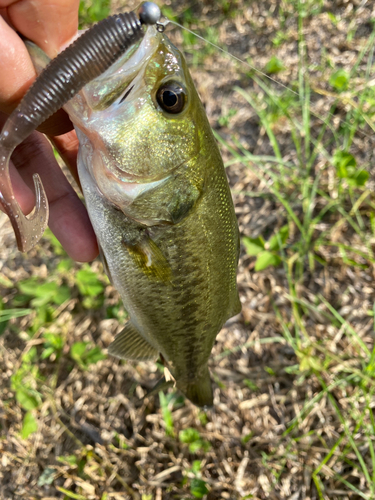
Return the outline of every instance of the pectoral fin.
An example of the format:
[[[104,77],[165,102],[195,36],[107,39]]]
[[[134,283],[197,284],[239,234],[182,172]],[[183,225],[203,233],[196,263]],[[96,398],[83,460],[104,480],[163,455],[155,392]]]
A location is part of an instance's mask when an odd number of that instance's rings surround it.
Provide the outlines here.
[[[140,361],[153,360],[158,357],[158,351],[143,338],[134,325],[129,321],[122,332],[118,334],[114,341],[109,345],[108,353],[114,356],[124,359]]]
[[[134,244],[130,244],[125,241],[123,243],[139,269],[149,278],[158,281],[169,282],[172,277],[172,273],[171,268],[167,260],[155,242],[147,236],[146,236],[138,242]]]

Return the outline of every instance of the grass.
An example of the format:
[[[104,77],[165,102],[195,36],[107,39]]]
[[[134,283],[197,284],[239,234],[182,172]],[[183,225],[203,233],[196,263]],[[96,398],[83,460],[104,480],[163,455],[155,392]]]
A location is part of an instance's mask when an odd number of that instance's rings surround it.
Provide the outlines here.
[[[270,265],[283,265],[289,292],[287,296],[291,306],[290,313],[286,318],[281,308],[274,303],[273,307],[284,337],[295,353],[305,382],[308,377],[319,382],[313,399],[307,402],[299,415],[288,424],[282,436],[291,438],[283,455],[278,457],[276,470],[270,467],[273,476],[272,487],[277,489],[287,457],[293,447],[293,439],[301,439],[300,430],[319,401],[327,400],[341,429],[335,439],[323,442],[324,452],[321,461],[312,468],[312,477],[318,498],[327,498],[325,479],[329,476],[340,484],[341,494],[353,494],[366,499],[374,498],[374,422],[371,408],[374,391],[374,379],[367,374],[373,358],[373,338],[367,338],[367,342],[323,295],[322,291],[306,301],[303,288],[317,269],[328,269],[330,261],[323,255],[336,246],[338,265],[370,272],[374,265],[372,215],[373,191],[367,187],[369,178],[368,165],[360,165],[351,151],[355,137],[372,137],[374,111],[373,106],[374,90],[368,86],[373,70],[374,30],[350,71],[339,69],[332,72],[328,81],[334,101],[324,116],[314,110],[313,93],[319,91],[310,79],[304,37],[304,18],[314,13],[305,11],[302,3],[298,3],[299,14],[298,19],[299,66],[295,90],[276,89],[264,78],[253,75],[259,91],[250,93],[237,86],[236,91],[255,111],[272,148],[273,155],[260,164],[261,158],[253,158],[234,136],[231,140],[218,139],[231,153],[230,165],[236,161],[248,168],[262,181],[266,177],[267,189],[285,212],[285,225],[276,232],[268,242],[269,248],[265,260],[259,261],[259,256],[264,256],[266,244],[262,237],[254,238],[244,237],[243,242],[249,256],[256,256],[254,270],[259,271]],[[318,340],[308,325],[312,310],[319,314],[325,313],[333,330],[341,332],[345,347],[342,352],[332,348],[332,336]],[[286,163],[275,129],[281,119],[292,140],[294,161]],[[355,244],[337,241],[337,232],[345,226],[352,234],[344,239]],[[348,104],[335,125],[331,125],[338,107],[343,102]],[[356,479],[351,478],[340,472],[349,466]],[[309,440],[319,436],[313,427],[309,433]],[[294,236],[283,238],[280,232],[282,228],[290,228],[285,234]],[[265,464],[274,461],[274,457],[264,454]],[[362,74],[358,69],[367,59]],[[338,392],[342,401],[337,402]]]
[[[3,301],[0,310],[0,364],[3,376],[0,416],[1,481],[9,498],[38,497],[89,499],[128,498],[151,500],[162,498],[280,498],[351,499],[375,497],[374,344],[374,266],[375,204],[372,171],[374,135],[374,26],[358,7],[349,16],[339,5],[322,2],[286,0],[279,5],[271,1],[250,11],[247,2],[217,2],[213,8],[170,2],[168,15],[183,25],[199,30],[214,43],[226,43],[237,54],[270,75],[272,79],[219,53],[183,31],[175,32],[176,43],[184,46],[223,153],[238,212],[243,245],[239,273],[239,286],[243,303],[243,317],[227,326],[215,346],[211,365],[215,388],[215,411],[201,412],[173,390],[150,399],[141,400],[161,375],[154,366],[142,363],[136,366],[106,358],[105,348],[126,319],[117,294],[110,286],[99,264],[79,265],[70,260],[50,233],[39,250],[25,258],[25,272],[15,269],[9,245],[0,277]],[[107,11],[108,3],[91,3],[92,10],[81,8],[82,23],[90,23]],[[231,33],[235,26],[242,26],[250,45],[241,51]],[[316,52],[314,41],[336,32],[341,45],[335,42]],[[215,100],[215,90],[205,88],[214,79],[219,87]],[[255,41],[268,41],[264,49],[257,47]]]

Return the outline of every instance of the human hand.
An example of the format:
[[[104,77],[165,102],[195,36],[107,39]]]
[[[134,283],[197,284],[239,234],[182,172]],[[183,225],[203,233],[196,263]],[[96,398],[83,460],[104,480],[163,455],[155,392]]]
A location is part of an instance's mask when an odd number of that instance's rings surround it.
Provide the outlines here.
[[[0,113],[0,128],[5,123],[6,117],[16,106],[37,75],[25,46],[15,30],[38,45],[52,58],[67,45],[77,32],[79,0],[56,0],[52,3],[45,0],[0,0]],[[94,259],[98,253],[97,242],[85,208],[62,172],[55,159],[49,142],[40,132],[35,132],[15,150],[10,167],[10,172],[14,193],[24,213],[29,213],[35,205],[32,174],[39,173],[46,191],[50,206],[49,226],[72,259],[85,262]],[[76,163],[78,140],[66,113],[61,110],[48,120],[38,129],[47,134],[64,159],[74,178],[78,179]]]

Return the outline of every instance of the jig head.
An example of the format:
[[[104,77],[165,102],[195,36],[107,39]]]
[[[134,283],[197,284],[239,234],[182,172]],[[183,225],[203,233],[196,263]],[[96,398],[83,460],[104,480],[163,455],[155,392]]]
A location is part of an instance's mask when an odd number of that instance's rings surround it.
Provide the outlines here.
[[[158,24],[161,15],[159,7],[152,2],[145,2],[138,11],[139,17],[133,12],[114,15],[98,23],[84,33],[73,43],[52,60],[31,86],[17,107],[8,118],[0,135],[0,202],[11,222],[16,236],[18,249],[23,252],[30,250],[41,238],[48,224],[49,208],[45,191],[39,175],[35,173],[33,177],[36,199],[36,205],[32,217],[25,217],[14,195],[9,172],[9,161],[14,150],[35,129],[73,97],[89,82],[104,72],[133,44],[144,35],[142,24]]]

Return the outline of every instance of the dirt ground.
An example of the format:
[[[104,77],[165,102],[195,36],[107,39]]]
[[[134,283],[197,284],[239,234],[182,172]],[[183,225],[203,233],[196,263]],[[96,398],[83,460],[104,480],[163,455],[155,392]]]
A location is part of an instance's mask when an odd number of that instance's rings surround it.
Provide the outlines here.
[[[203,412],[186,400],[172,399],[169,408],[173,421],[172,431],[158,397],[142,399],[162,375],[154,363],[129,364],[109,357],[83,370],[68,357],[72,344],[82,340],[89,341],[105,350],[123,325],[115,318],[106,318],[105,307],[119,303],[117,292],[108,284],[105,291],[105,306],[91,311],[80,306],[77,291],[59,309],[54,322],[41,326],[31,340],[26,332],[35,319],[35,314],[12,320],[0,339],[0,499],[53,499],[57,498],[165,500],[194,498],[194,484],[207,485],[207,499],[283,499],[298,500],[371,498],[366,480],[357,467],[358,457],[343,438],[346,421],[358,443],[359,453],[371,468],[371,456],[362,430],[355,435],[355,426],[367,402],[355,399],[356,382],[336,385],[335,373],[343,371],[339,362],[320,372],[300,370],[301,359],[286,339],[283,323],[293,328],[293,308],[287,274],[282,266],[254,272],[254,260],[242,247],[238,273],[238,284],[243,310],[222,329],[213,350],[210,365],[214,386],[214,409]],[[218,45],[262,70],[273,54],[279,56],[286,69],[273,77],[287,87],[298,78],[298,29],[293,3],[273,1],[257,2],[237,0],[227,16],[223,11],[225,2],[186,2],[169,0],[166,4],[179,16],[189,7],[194,15],[190,28],[215,27]],[[257,86],[247,74],[252,71],[213,49],[195,66],[193,53],[188,54],[193,76],[212,125],[225,139],[234,135],[253,155],[271,155],[272,148],[256,114],[232,88],[236,85],[251,91]],[[352,68],[373,29],[375,10],[373,1],[324,1],[318,14],[305,18],[303,29],[311,72],[311,85],[329,92],[321,65],[322,57],[334,66]],[[368,313],[374,302],[375,278],[373,265],[360,267],[342,263],[338,249],[321,249],[327,263],[306,274],[298,284],[298,298],[314,303],[321,295],[352,327],[371,351],[374,333],[373,319]],[[268,236],[286,223],[285,208],[269,194],[269,180],[238,163],[227,168],[242,237]],[[9,221],[0,215],[0,289],[6,307],[19,293],[17,283],[33,275],[45,280],[64,256],[58,255],[48,238],[26,256],[17,253]],[[25,412],[16,400],[10,377],[22,366],[22,355],[42,344],[42,336],[46,331],[64,334],[64,345],[59,362],[49,358],[38,361],[41,378],[36,383],[43,400],[35,411],[39,429],[25,440],[19,436]],[[304,314],[304,328],[317,345],[329,342],[329,349],[354,369],[362,370],[362,364],[343,329],[330,321],[323,308]],[[374,139],[370,128],[355,138],[351,151],[366,166],[374,163]],[[275,130],[283,158],[294,161],[290,132],[280,121]],[[204,444],[196,452],[178,438],[181,430],[195,428]],[[350,226],[337,228],[336,241],[361,246]],[[329,96],[316,93],[313,97],[314,109],[321,114],[333,103]],[[318,474],[325,490],[319,495],[312,475],[332,449],[331,459],[322,465]],[[277,47],[272,42],[279,31],[286,33],[286,41]],[[218,121],[232,109],[238,110],[228,125]],[[181,32],[174,30],[171,35],[177,45],[184,41]],[[334,26],[327,12],[333,13],[340,21]],[[355,24],[356,30],[350,42],[346,34]],[[94,262],[91,268],[102,274],[101,263]],[[327,385],[340,413],[324,390]],[[334,226],[334,215],[321,223]],[[223,148],[224,161],[230,160],[231,154]],[[192,52],[205,46],[198,40]],[[331,120],[343,117],[340,108]],[[336,478],[338,474],[356,490]],[[71,277],[63,278],[74,288]]]

